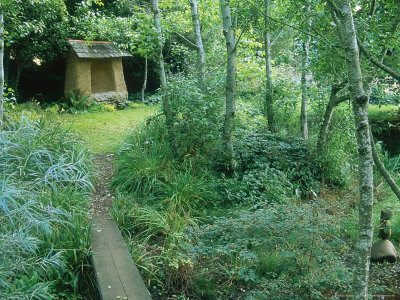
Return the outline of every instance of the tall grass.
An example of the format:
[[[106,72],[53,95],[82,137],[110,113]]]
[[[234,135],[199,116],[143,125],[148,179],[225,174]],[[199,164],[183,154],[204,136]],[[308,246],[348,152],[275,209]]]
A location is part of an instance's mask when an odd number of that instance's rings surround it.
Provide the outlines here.
[[[44,120],[34,121],[23,115],[19,122],[9,122],[7,128],[0,132],[0,299],[31,299],[80,298],[85,291],[82,284],[83,270],[88,267],[89,241],[89,223],[86,211],[88,193],[92,188],[89,174],[88,159],[83,149],[66,132]]]
[[[130,238],[130,249],[141,272],[143,277],[152,286],[156,285],[168,289],[177,289],[175,282],[185,282],[186,274],[192,270],[186,258],[181,255],[186,238],[183,233],[188,226],[197,226],[202,209],[215,198],[215,193],[208,180],[207,170],[199,171],[195,157],[188,155],[182,158],[176,158],[171,150],[165,127],[161,119],[150,119],[148,123],[127,137],[116,157],[116,172],[112,184],[119,194],[113,204],[112,211],[113,217]]]

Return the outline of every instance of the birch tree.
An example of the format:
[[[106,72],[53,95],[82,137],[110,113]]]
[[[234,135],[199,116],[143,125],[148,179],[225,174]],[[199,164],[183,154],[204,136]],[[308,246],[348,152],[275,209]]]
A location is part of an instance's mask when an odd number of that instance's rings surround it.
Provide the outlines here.
[[[271,38],[270,19],[270,15],[271,5],[270,0],[264,0],[265,14],[265,59],[266,81],[265,108],[267,116],[268,128],[274,133],[276,129],[275,126],[273,106],[273,88],[272,75],[271,52]]]
[[[334,15],[338,18],[339,30],[341,32],[342,46],[346,53],[346,57],[349,87],[352,103],[353,112],[355,119],[356,135],[358,152],[359,176],[359,210],[358,239],[354,255],[353,288],[353,297],[356,299],[367,299],[370,258],[370,253],[373,235],[373,224],[372,220],[373,214],[373,163],[367,111],[368,103],[368,95],[364,92],[359,56],[359,52],[352,12],[349,0],[339,0],[337,7],[333,0],[328,0]]]
[[[300,117],[301,131],[304,139],[308,139],[309,134],[308,131],[307,105],[308,101],[309,83],[308,77],[309,77],[308,73],[309,61],[309,51],[311,36],[308,34],[304,38],[302,45],[302,64],[301,87],[302,91],[301,112]],[[306,32],[309,32],[312,22],[310,11],[311,5],[311,0],[306,0],[305,12],[307,16],[306,27]]]
[[[168,97],[165,94],[167,86],[167,82],[166,78],[163,53],[163,40],[161,28],[160,15],[158,4],[158,0],[152,0],[152,9],[154,17],[154,26],[156,31],[158,35],[157,40],[157,51],[158,72],[160,80],[161,91],[163,95],[162,97],[163,101],[163,109],[166,119],[166,123],[170,136],[172,136],[174,132],[173,131],[173,119],[169,101]],[[174,144],[174,140],[175,139],[171,138],[172,142],[172,147]]]
[[[144,102],[145,100],[145,91],[147,87],[148,68],[148,57],[146,53],[145,58],[144,75],[143,83],[141,91],[141,101]]]
[[[223,134],[225,155],[228,173],[232,173],[236,167],[232,137],[236,106],[235,98],[236,82],[236,50],[234,29],[232,21],[229,0],[220,0],[221,11],[223,22],[223,32],[226,40],[227,58],[227,69],[225,90],[226,98],[226,108]]]
[[[199,85],[204,94],[206,91],[205,68],[205,54],[202,40],[198,9],[197,0],[190,0],[192,19],[194,33],[195,41],[197,48],[197,69]]]

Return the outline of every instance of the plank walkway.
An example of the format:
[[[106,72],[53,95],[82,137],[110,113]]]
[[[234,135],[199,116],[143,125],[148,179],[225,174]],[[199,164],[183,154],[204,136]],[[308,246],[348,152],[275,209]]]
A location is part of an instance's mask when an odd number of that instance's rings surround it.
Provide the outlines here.
[[[115,222],[103,215],[95,217],[94,223],[91,234],[92,242],[92,249],[93,253],[92,258],[96,277],[99,289],[101,299],[106,300],[124,299],[127,300],[150,300],[151,297],[135,265],[124,240]]]

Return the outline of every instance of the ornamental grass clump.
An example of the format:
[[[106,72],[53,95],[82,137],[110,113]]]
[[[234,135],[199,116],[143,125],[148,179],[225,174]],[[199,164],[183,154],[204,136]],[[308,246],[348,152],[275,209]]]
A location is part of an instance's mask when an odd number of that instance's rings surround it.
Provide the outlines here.
[[[85,273],[89,268],[89,222],[86,210],[88,194],[92,189],[87,157],[83,149],[64,131],[43,120],[35,121],[23,116],[18,123],[8,123],[7,127],[0,133],[0,299],[29,299],[82,298],[89,289],[87,285],[89,279]]]

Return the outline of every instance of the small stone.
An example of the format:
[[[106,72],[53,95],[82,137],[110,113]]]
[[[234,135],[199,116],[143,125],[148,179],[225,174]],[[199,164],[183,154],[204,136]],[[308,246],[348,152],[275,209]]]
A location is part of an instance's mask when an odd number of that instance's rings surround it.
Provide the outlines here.
[[[111,289],[111,286],[108,286],[109,289]]]

